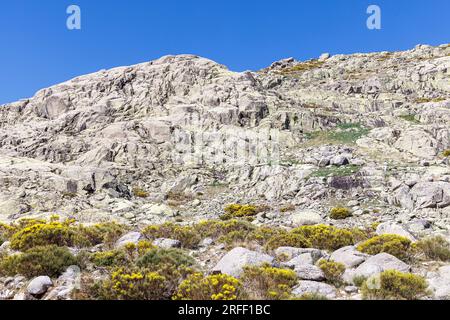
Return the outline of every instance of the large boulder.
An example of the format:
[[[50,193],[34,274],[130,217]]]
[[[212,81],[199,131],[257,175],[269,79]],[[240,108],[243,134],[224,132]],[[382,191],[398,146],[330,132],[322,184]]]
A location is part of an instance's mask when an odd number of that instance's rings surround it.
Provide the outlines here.
[[[353,280],[354,277],[363,277],[367,278],[371,276],[382,272],[388,270],[396,270],[402,272],[408,272],[412,269],[409,265],[395,257],[387,253],[380,253],[367,259],[367,260],[360,265],[352,272],[346,272],[344,275],[345,280]]]
[[[437,272],[431,273],[428,278],[429,287],[433,292],[436,299],[446,300],[450,300],[450,265],[441,267]]]
[[[412,199],[415,203],[415,208],[442,208],[446,207],[450,205],[450,182],[419,182],[411,188],[410,192]]]
[[[412,241],[416,241],[415,237],[410,233],[407,229],[400,225],[392,222],[387,222],[379,224],[376,230],[376,234],[380,235],[387,234],[393,234],[405,237]]]
[[[352,268],[356,267],[365,261],[369,256],[369,255],[360,252],[353,246],[347,246],[339,249],[333,252],[330,257],[331,260],[344,264],[347,268]]]
[[[237,247],[228,252],[217,264],[212,270],[214,272],[218,272],[230,275],[234,277],[239,277],[243,270],[244,266],[248,265],[250,266],[261,265],[265,263],[273,264],[274,259],[272,256],[254,251],[241,247]]]

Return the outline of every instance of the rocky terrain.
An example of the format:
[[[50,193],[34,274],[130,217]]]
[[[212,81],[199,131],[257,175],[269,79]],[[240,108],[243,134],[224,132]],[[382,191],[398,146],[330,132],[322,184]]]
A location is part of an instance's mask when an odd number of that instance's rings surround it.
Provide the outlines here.
[[[170,222],[188,228],[204,220],[224,219],[224,208],[231,204],[248,205],[250,211],[228,210],[229,217],[247,221],[252,227],[288,230],[304,226],[332,226],[344,230],[363,229],[368,238],[379,235],[399,235],[414,243],[437,237],[443,241],[450,241],[450,44],[435,47],[420,44],[410,51],[343,55],[322,54],[318,59],[301,62],[291,58],[279,61],[260,71],[233,72],[211,60],[191,55],[168,56],[146,63],[97,72],[39,91],[34,97],[0,107],[0,222],[19,232],[21,219],[50,219],[56,213],[61,221],[73,219],[76,224],[87,226],[115,221],[128,229],[119,235],[132,236],[132,243],[138,244],[147,226]],[[369,253],[357,249],[360,238],[338,247],[302,248],[281,243],[279,247],[267,249],[267,243],[220,242],[209,234],[193,247],[167,233],[159,237],[146,237],[159,247],[183,247],[206,272],[217,270],[238,278],[243,266],[264,263],[295,270],[299,280],[291,292],[296,296],[313,293],[330,298],[360,299],[363,295],[352,279],[358,276],[368,278],[391,269],[423,276],[430,288],[426,298],[450,299],[450,264],[441,258],[400,259],[388,249]],[[10,275],[0,278],[0,298],[74,298],[65,284],[74,275],[73,266],[60,275],[41,274],[37,283],[47,289],[34,293],[30,277]],[[318,265],[320,259],[342,263],[346,270],[341,276],[342,285],[330,282]],[[0,255],[8,256],[22,250],[0,227]],[[291,260],[281,262],[278,251],[286,250]],[[344,215],[329,215],[333,209],[345,209]],[[90,274],[101,271],[89,266]],[[90,248],[91,254],[104,249]]]

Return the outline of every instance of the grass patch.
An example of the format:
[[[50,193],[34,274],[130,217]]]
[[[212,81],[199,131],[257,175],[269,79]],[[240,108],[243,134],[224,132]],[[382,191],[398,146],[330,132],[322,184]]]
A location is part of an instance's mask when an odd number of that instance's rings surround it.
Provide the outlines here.
[[[353,144],[359,139],[367,135],[370,131],[370,129],[365,127],[361,124],[357,123],[344,123],[336,126],[336,128],[332,130],[326,131],[318,131],[304,134],[311,144],[327,144],[325,143],[334,144]]]
[[[346,166],[337,167],[333,166],[328,167],[320,168],[315,171],[311,173],[310,177],[339,177],[350,176],[360,171],[361,167],[356,165],[348,165]]]

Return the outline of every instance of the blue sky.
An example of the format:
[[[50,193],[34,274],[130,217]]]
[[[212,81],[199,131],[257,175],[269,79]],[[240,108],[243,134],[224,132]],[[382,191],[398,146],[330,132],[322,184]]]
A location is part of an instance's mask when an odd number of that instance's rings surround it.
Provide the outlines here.
[[[298,0],[257,1],[253,0],[192,0],[188,1],[138,0],[119,1],[113,0],[16,0],[1,2],[0,8],[0,104],[32,96],[37,90],[69,79],[79,75],[117,66],[128,65],[151,60],[167,54],[191,53],[207,57],[223,64],[236,71],[260,69],[279,59],[292,56],[302,60],[317,57],[323,52],[346,53],[409,49],[419,43],[436,45],[450,42],[450,1],[446,0],[310,0],[306,1]],[[82,12],[82,30],[70,31],[66,28],[66,8],[72,4],[80,5]],[[367,30],[366,25],[367,15],[366,10],[370,3],[380,5],[382,12],[382,30]]]

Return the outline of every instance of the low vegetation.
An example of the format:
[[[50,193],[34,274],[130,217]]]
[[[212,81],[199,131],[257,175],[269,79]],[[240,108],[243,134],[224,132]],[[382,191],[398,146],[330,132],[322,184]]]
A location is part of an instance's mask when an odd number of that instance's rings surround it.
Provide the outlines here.
[[[344,267],[346,266],[341,263],[340,263],[323,259],[321,259],[318,263],[318,265],[323,272],[327,281],[339,287],[342,283],[342,276],[344,273],[346,268]]]
[[[335,207],[330,210],[330,215],[329,215],[331,219],[340,220],[345,219],[351,216],[352,215],[349,209],[344,207]]]
[[[350,145],[354,144],[357,140],[367,135],[371,130],[359,123],[345,123],[337,125],[335,129],[326,131],[318,131],[306,134],[306,138],[309,140],[307,144],[314,144],[314,145],[327,143],[332,144],[341,144]]]
[[[378,276],[373,277],[364,282],[361,289],[364,299],[374,299],[385,300],[389,299],[394,300],[416,300],[426,296],[428,294],[427,289],[428,285],[424,278],[410,273],[404,273],[394,270],[388,270],[383,272]]]
[[[450,261],[450,243],[446,239],[441,236],[433,236],[435,237],[430,237],[420,240],[413,245],[428,259],[446,261]]]
[[[404,237],[398,235],[390,234],[386,234],[382,235],[379,235],[369,239],[358,245],[357,248],[360,251],[371,255],[375,255],[383,252],[388,253],[398,258],[403,260],[407,260],[412,252],[410,251],[411,245],[411,241]]]
[[[29,277],[34,277],[44,275],[55,277],[59,276],[65,269],[71,265],[76,265],[78,261],[66,247],[59,247],[55,245],[51,245],[49,246],[40,246],[29,249],[25,252],[14,254],[4,258],[0,262],[0,274],[11,276],[14,276],[20,274]]]

